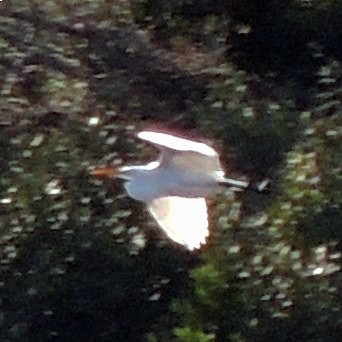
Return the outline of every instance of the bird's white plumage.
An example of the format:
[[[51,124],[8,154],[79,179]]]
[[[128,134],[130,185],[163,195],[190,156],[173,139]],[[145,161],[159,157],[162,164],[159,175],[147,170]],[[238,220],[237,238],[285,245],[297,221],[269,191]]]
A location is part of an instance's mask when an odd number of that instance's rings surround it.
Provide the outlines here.
[[[148,209],[151,214],[156,220],[160,226],[170,238],[180,244],[185,245],[188,249],[192,250],[200,247],[201,244],[205,244],[206,238],[209,234],[208,228],[207,209],[206,203],[204,198],[187,198],[173,196],[167,197],[157,198],[148,203]]]
[[[185,246],[189,249],[199,248],[201,244],[205,244],[209,232],[208,227],[207,209],[205,197],[217,191],[219,187],[217,183],[225,177],[221,166],[218,155],[214,149],[205,144],[159,132],[144,131],[137,134],[140,139],[150,142],[160,150],[158,164],[153,164],[154,167],[150,167],[151,163],[145,166],[134,167],[135,176],[125,184],[126,189],[133,198],[146,200],[149,211],[159,225],[171,239]],[[152,198],[146,199],[149,194],[153,194]],[[141,168],[139,174],[135,173],[137,169]],[[149,189],[147,194],[145,189]],[[139,183],[141,187],[137,188]]]
[[[128,166],[120,167],[116,176],[125,179],[125,188],[130,197],[146,203],[149,211],[159,225],[171,239],[191,249],[198,248],[205,243],[208,235],[208,227],[207,208],[205,198],[221,189],[222,182],[230,186],[247,187],[242,182],[226,179],[216,151],[206,144],[178,137],[165,133],[149,131],[138,132],[138,137],[156,146],[160,152],[158,160],[145,165]],[[105,168],[105,174],[110,173]],[[100,174],[96,169],[94,174]]]
[[[222,186],[244,189],[249,188],[253,191],[248,182],[225,178],[218,154],[213,148],[203,143],[177,137],[167,133],[147,131],[138,133],[138,138],[149,142],[157,147],[160,152],[158,160],[145,165],[123,166],[118,168],[108,167],[93,170],[92,174],[96,176],[115,176],[125,180],[125,188],[129,196],[139,201],[145,202],[149,211],[159,225],[170,238],[192,250],[204,244],[209,233],[207,209],[205,198],[219,191]],[[269,182],[264,182],[259,187],[254,189],[259,192],[263,191]]]
[[[206,144],[197,142],[163,133],[157,132],[144,131],[137,134],[138,137],[155,145],[161,152],[159,157],[160,167],[167,170],[175,170],[180,174],[186,175],[189,174],[199,182],[203,179],[219,181],[224,179],[224,173],[217,152],[212,148]]]

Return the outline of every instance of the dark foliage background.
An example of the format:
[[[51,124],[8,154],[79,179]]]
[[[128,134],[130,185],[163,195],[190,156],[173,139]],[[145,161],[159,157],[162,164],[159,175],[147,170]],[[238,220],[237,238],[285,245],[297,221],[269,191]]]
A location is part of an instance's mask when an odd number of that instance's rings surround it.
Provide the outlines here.
[[[341,329],[341,103],[342,1],[289,0],[279,1],[108,0],[38,1],[5,0],[0,3],[0,171],[0,341],[8,341],[258,341],[339,341]],[[88,174],[91,166],[109,163],[119,164],[150,160],[156,152],[135,140],[135,132],[142,128],[164,129],[183,132],[190,137],[208,138],[219,152],[229,175],[253,180],[272,179],[272,192],[268,195],[226,192],[209,201],[211,234],[207,246],[191,254],[165,238],[141,205],[128,198],[119,182],[92,180]]]

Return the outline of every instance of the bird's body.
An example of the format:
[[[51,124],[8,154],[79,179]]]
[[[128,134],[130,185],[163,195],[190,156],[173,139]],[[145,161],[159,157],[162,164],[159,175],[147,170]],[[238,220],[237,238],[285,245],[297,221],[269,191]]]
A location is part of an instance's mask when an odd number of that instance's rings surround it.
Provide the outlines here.
[[[159,166],[159,162],[154,162],[154,168],[152,169],[141,166],[125,167],[118,169],[122,177],[128,180],[125,181],[124,186],[129,196],[139,201],[148,202],[156,198],[171,196],[176,196],[189,198],[202,197],[207,197],[220,190],[220,187],[215,178],[210,175],[198,173],[194,174],[187,173],[180,169],[174,168],[164,168],[163,166]],[[181,174],[181,182],[178,180]],[[125,178],[130,175],[129,179]],[[142,188],[141,184],[145,184]],[[164,185],[161,188],[160,184]]]
[[[224,174],[216,151],[210,147],[208,145],[158,132],[151,132],[145,131],[139,133],[137,137],[155,144],[161,153],[158,160],[145,165],[137,166],[126,166],[119,168],[120,176],[126,180],[125,187],[130,196],[138,200],[145,201],[158,197],[171,196],[175,196],[191,198],[198,197],[207,197],[220,189],[218,182],[224,180]],[[144,189],[140,186],[144,183]]]
[[[217,152],[209,146],[203,143],[177,137],[166,133],[148,131],[144,131],[137,134],[140,139],[145,140],[153,144],[159,149],[160,153],[158,160],[145,165],[131,166],[124,166],[117,169],[115,176],[125,180],[124,186],[129,196],[136,200],[145,202],[150,213],[156,220],[160,226],[171,239],[185,246],[191,250],[204,244],[209,233],[208,229],[207,208],[205,198],[216,193],[224,186],[231,186],[241,188],[247,188],[249,183],[225,178]],[[96,169],[92,174],[101,175],[101,169]]]

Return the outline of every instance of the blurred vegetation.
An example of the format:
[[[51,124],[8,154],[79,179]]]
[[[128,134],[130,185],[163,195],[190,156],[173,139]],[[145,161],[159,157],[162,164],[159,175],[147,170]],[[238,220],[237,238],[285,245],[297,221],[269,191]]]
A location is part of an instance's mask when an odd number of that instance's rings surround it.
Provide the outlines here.
[[[342,23],[342,1],[288,0],[281,1],[143,0],[24,1],[8,0],[0,2],[0,149],[0,341],[7,341],[242,341],[339,341],[342,321],[341,306],[341,181]],[[253,180],[272,179],[272,192],[268,195],[225,192],[210,200],[211,233],[207,245],[197,252],[190,253],[165,238],[139,203],[127,198],[120,183],[90,179],[88,172],[91,166],[110,163],[120,164],[150,159],[156,154],[133,137],[140,128],[168,129],[214,140],[229,175]]]

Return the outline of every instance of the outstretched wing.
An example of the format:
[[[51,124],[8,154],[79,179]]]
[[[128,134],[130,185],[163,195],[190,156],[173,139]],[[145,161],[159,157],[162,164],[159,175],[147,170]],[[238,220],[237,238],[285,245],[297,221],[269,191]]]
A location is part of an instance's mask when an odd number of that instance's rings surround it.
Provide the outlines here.
[[[191,170],[192,173],[206,173],[210,174],[214,172],[223,177],[224,173],[221,166],[217,152],[212,148],[206,144],[170,135],[165,133],[148,131],[144,131],[137,134],[140,139],[145,140],[155,145],[161,152],[159,160],[160,163],[160,167],[164,168],[182,170],[185,172]]]
[[[186,198],[174,196],[157,198],[148,203],[148,210],[160,226],[168,236],[170,238],[180,244],[185,245],[188,249],[192,250],[200,247],[201,244],[205,244],[206,238],[209,234],[208,227],[207,208],[206,203],[204,198]]]

